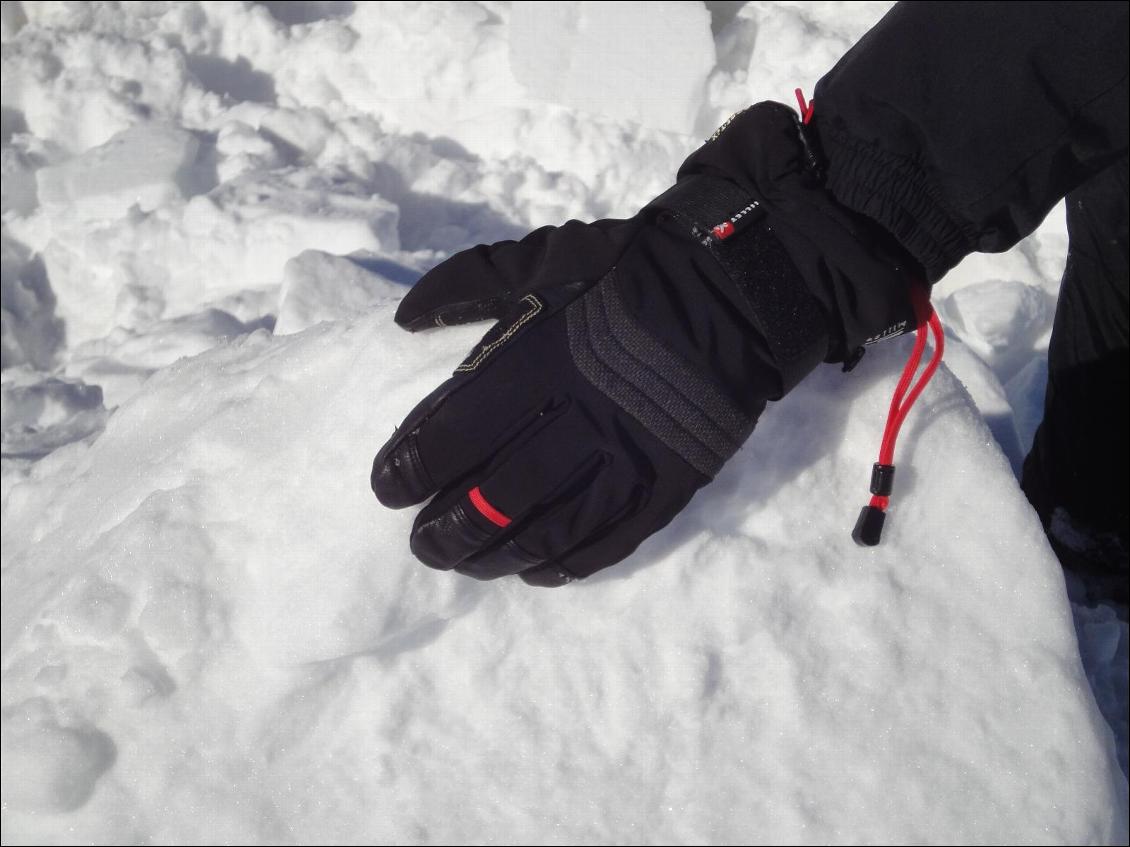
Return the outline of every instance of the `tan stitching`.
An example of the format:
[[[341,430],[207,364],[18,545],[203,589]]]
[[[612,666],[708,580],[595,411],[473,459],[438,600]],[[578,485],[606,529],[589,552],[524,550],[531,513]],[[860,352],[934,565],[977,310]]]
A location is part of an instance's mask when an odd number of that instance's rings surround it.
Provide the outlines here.
[[[530,304],[531,308],[525,313],[496,340],[482,348],[472,361],[462,364],[455,369],[456,373],[473,371],[488,356],[497,348],[508,340],[526,323],[538,314],[542,308],[542,302],[533,295],[526,295],[521,301]]]
[[[744,110],[734,113],[728,118],[716,130],[706,141],[709,142],[716,140],[725,130]]]

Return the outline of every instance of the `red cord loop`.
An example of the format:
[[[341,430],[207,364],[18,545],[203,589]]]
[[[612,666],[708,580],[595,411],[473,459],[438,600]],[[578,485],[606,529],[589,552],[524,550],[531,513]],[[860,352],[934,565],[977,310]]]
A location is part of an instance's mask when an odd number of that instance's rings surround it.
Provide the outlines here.
[[[940,365],[944,351],[944,333],[940,321],[929,300],[929,292],[925,284],[911,284],[911,297],[916,319],[916,341],[892,397],[879,455],[873,474],[872,490],[873,495],[868,506],[863,509],[853,535],[858,543],[871,546],[879,543],[886,511],[889,505],[894,473],[894,453],[899,431],[912,407],[922,393]],[[814,101],[806,101],[802,89],[798,87],[795,92],[802,124],[809,125],[814,111]],[[927,327],[934,340],[934,352],[918,380],[910,387],[920,366],[927,341]]]
[[[807,125],[811,120],[814,109],[814,101],[806,101],[801,88],[795,88],[795,94],[798,102],[801,119],[803,124]]]
[[[916,341],[892,398],[879,456],[879,463],[893,466],[894,451],[899,431],[911,408],[921,394],[939,366],[944,352],[944,334],[940,322],[923,287],[916,284],[912,290],[912,300],[917,320]],[[928,326],[934,339],[934,351],[929,362],[916,384],[907,395],[907,390],[921,362],[926,343],[926,330]]]
[[[874,493],[868,506],[864,508],[853,535],[858,543],[871,547],[879,542],[885,513],[890,503],[890,485],[894,472],[894,453],[899,432],[911,409],[940,365],[944,351],[944,332],[939,319],[930,302],[926,286],[914,284],[911,295],[917,323],[915,343],[892,397],[876,470],[881,470],[888,477],[881,493]],[[933,337],[934,349],[930,359],[917,381],[910,387],[921,363],[927,340],[927,328]],[[877,491],[873,483],[872,492]]]

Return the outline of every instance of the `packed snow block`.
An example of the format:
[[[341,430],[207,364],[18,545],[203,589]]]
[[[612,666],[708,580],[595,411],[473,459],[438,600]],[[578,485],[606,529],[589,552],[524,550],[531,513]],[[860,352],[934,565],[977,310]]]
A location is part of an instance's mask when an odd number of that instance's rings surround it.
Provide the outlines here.
[[[287,262],[284,271],[278,315],[274,330],[277,335],[294,333],[320,322],[356,318],[379,305],[400,299],[407,290],[405,282],[412,281],[419,275],[415,272],[374,255],[337,256],[316,250],[307,250]],[[398,283],[376,271],[377,267],[400,277],[403,281]]]
[[[65,204],[79,216],[94,219],[113,219],[122,217],[134,204],[144,211],[152,210],[184,196],[191,180],[191,171],[200,144],[191,133],[174,126],[158,123],[142,123],[118,133],[105,143],[59,165],[42,168],[37,173],[39,200],[45,204]]]
[[[716,61],[709,13],[701,2],[581,2],[577,0],[561,3],[519,2],[512,5],[509,36],[509,54],[513,76],[535,97],[619,120],[634,120],[648,127],[689,135],[706,96],[705,83]]]
[[[398,208],[367,190],[363,184],[336,179],[334,174],[312,167],[245,174],[183,204],[148,213],[135,209],[121,219],[86,225],[60,219],[43,254],[71,345],[104,337],[118,327],[141,331],[152,321],[196,313],[223,298],[250,289],[278,289],[288,260],[306,248],[344,255],[360,249],[389,254],[399,249]]]
[[[673,522],[620,564],[579,584],[536,590],[513,578],[484,583],[421,566],[407,546],[417,509],[383,510],[368,489],[371,457],[409,410],[448,375],[482,334],[482,325],[409,335],[395,326],[389,302],[358,321],[335,321],[284,337],[255,332],[158,371],[113,416],[92,446],[41,460],[32,479],[12,483],[3,501],[4,714],[67,708],[66,727],[96,726],[119,750],[105,791],[83,789],[104,760],[60,739],[52,722],[30,723],[15,748],[39,786],[39,750],[62,749],[87,775],[77,788],[5,794],[5,837],[15,843],[60,830],[83,842],[576,843],[1126,843],[1127,786],[1080,663],[1062,572],[1007,465],[966,393],[943,366],[903,429],[895,490],[882,545],[862,550],[849,538],[910,338],[877,345],[851,375],[823,367],[765,413],[749,442]],[[46,823],[38,810],[78,805]]]

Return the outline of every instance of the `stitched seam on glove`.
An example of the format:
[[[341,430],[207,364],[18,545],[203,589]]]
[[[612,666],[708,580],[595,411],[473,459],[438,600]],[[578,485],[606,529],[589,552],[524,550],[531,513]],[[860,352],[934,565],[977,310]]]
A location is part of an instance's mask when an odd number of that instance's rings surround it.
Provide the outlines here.
[[[483,347],[473,359],[460,365],[455,369],[455,373],[466,373],[474,370],[492,353],[512,337],[522,326],[542,311],[542,303],[538,298],[531,294],[522,298],[520,302],[528,303],[530,308],[497,339]]]

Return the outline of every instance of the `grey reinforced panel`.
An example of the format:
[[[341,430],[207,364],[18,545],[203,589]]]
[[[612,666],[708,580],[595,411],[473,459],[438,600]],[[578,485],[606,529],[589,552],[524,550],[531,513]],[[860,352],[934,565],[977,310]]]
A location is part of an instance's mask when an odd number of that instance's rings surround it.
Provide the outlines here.
[[[614,272],[610,272],[592,289],[566,309],[570,350],[580,372],[596,387],[698,471],[712,478],[748,437],[754,425],[712,382],[699,374],[654,337],[627,312],[615,284]]]

